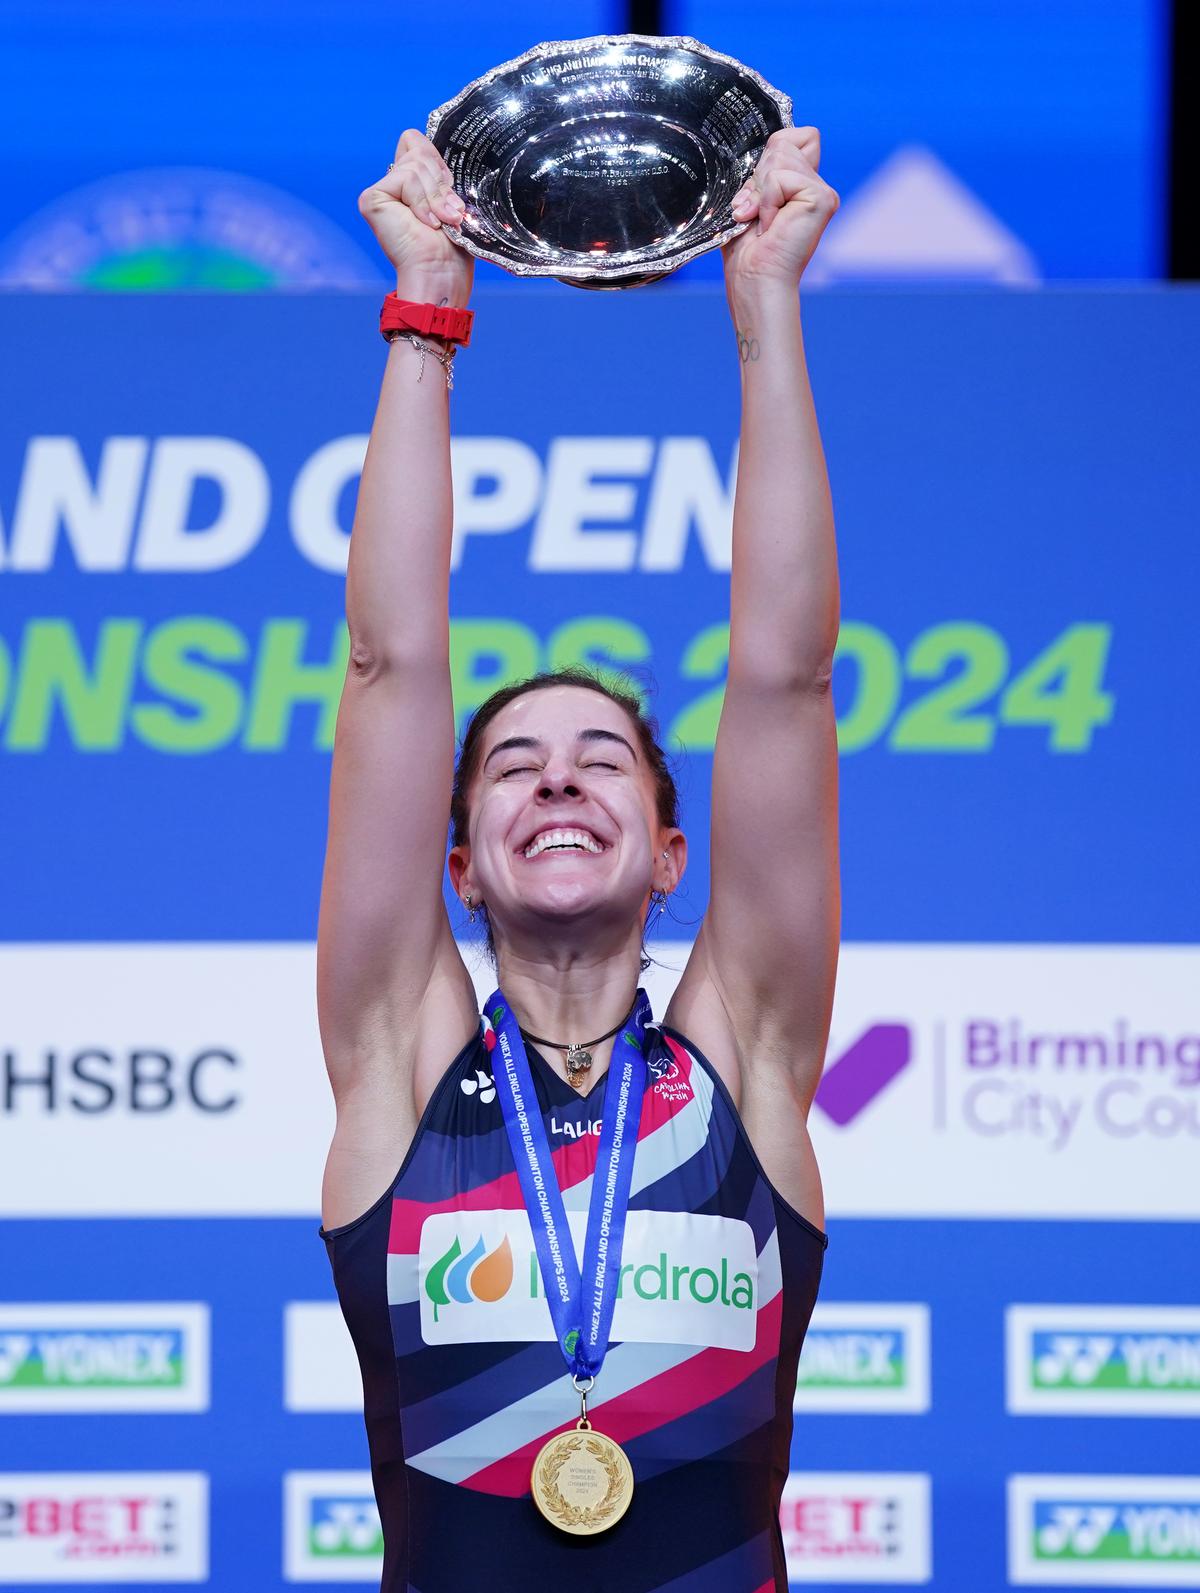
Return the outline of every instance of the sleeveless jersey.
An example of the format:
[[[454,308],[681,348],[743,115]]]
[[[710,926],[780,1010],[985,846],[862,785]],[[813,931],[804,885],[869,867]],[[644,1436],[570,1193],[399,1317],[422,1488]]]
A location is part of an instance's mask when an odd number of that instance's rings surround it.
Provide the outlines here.
[[[636,1476],[632,1504],[618,1524],[592,1537],[567,1535],[541,1517],[530,1496],[534,1456],[550,1436],[574,1427],[580,1403],[557,1345],[492,1071],[493,1033],[486,1019],[436,1087],[395,1182],[366,1214],[346,1226],[320,1231],[361,1368],[372,1473],[384,1534],[382,1593],[460,1593],[477,1585],[496,1593],[565,1587],[587,1593],[787,1593],[778,1511],[788,1468],[797,1362],[818,1287],[826,1238],[776,1194],[758,1163],[730,1097],[711,1066],[680,1034],[653,1027],[647,1037],[648,1068],[610,1348],[587,1406],[594,1427],[623,1446]],[[608,1075],[582,1097],[529,1045],[530,1068],[577,1250],[581,1250]]]

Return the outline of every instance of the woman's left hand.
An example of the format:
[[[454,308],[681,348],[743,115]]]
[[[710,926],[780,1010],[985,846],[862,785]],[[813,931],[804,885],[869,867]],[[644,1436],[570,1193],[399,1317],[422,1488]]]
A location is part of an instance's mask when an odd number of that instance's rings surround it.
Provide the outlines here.
[[[752,225],[722,248],[727,284],[751,280],[784,282],[794,290],[825,228],[840,204],[839,195],[819,177],[820,135],[817,127],[783,128],[770,135],[761,160],[733,202],[734,221],[749,221]]]

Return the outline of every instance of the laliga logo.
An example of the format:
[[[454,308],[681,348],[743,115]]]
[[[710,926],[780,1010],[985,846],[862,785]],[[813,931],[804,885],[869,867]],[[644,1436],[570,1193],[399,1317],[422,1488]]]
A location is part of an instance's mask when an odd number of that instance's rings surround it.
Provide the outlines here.
[[[510,1243],[507,1234],[494,1250],[486,1254],[481,1235],[470,1250],[463,1254],[459,1240],[455,1238],[448,1250],[432,1265],[425,1279],[425,1293],[434,1306],[434,1322],[438,1321],[438,1310],[453,1303],[468,1304],[473,1302],[496,1303],[508,1292],[513,1280],[513,1261]]]

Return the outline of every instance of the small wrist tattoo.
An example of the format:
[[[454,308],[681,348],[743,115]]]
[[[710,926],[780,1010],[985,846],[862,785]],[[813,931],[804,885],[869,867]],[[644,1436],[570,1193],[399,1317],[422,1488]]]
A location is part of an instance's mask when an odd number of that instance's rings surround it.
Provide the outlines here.
[[[744,330],[735,327],[740,360],[743,365],[758,361],[760,354],[760,346],[758,340],[754,337],[751,329]]]

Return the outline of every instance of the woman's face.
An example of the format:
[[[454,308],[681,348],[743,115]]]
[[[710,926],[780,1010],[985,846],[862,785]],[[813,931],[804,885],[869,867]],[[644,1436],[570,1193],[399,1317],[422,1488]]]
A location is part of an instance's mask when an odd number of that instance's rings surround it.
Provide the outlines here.
[[[486,905],[495,936],[588,917],[609,930],[641,921],[651,889],[675,884],[682,869],[682,835],[658,824],[654,778],[640,750],[637,733],[625,711],[601,693],[576,685],[534,689],[508,703],[487,726],[479,767],[470,792],[469,846],[452,849],[450,864],[456,891]]]

